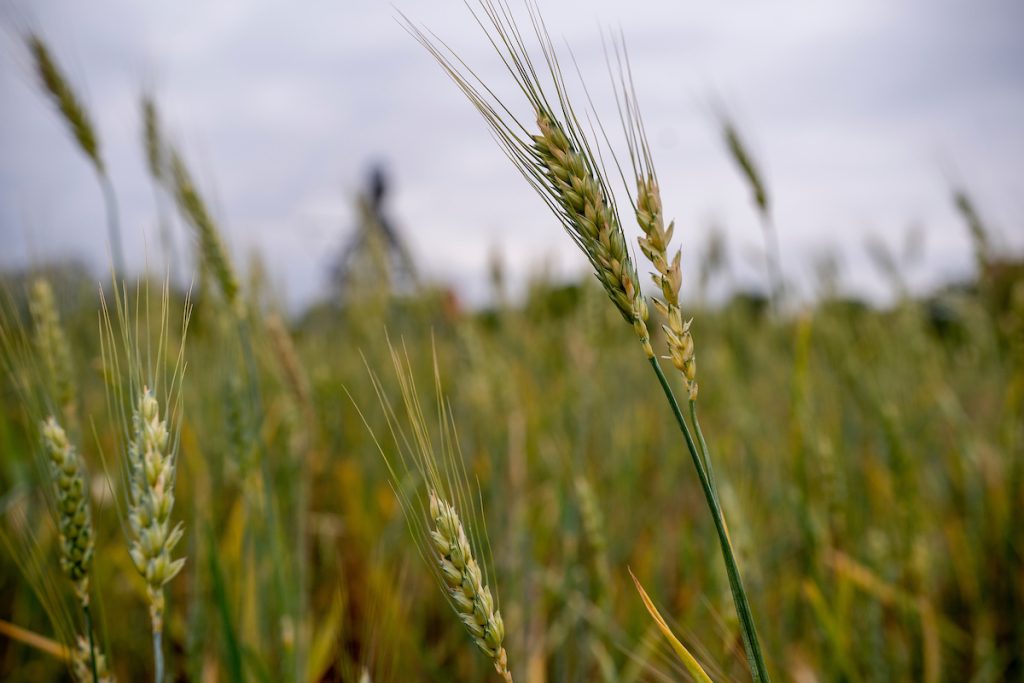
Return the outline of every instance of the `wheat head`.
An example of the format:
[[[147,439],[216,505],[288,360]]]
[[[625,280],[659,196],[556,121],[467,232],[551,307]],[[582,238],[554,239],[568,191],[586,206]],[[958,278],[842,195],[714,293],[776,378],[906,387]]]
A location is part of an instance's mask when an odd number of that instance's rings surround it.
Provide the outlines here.
[[[500,611],[496,608],[489,588],[483,581],[482,573],[474,555],[463,525],[454,507],[431,490],[429,496],[429,508],[431,520],[430,536],[440,574],[444,581],[453,607],[476,644],[493,661],[496,671],[507,681],[511,683],[512,677],[508,667],[507,655],[502,643],[504,636],[504,624]]]
[[[77,598],[83,607],[89,606],[89,578],[94,549],[92,521],[88,497],[88,487],[83,461],[68,439],[66,433],[54,417],[50,416],[41,425],[42,439],[54,487],[61,546],[60,565],[73,584]]]
[[[158,401],[147,387],[139,398],[133,415],[134,437],[128,448],[130,479],[128,506],[128,515],[131,537],[129,553],[136,568],[146,581],[153,632],[162,633],[165,606],[164,587],[181,569],[185,562],[185,558],[173,559],[172,551],[183,535],[183,526],[180,522],[172,528],[170,518],[174,503],[175,459],[169,447],[170,440],[166,420],[161,420]]]

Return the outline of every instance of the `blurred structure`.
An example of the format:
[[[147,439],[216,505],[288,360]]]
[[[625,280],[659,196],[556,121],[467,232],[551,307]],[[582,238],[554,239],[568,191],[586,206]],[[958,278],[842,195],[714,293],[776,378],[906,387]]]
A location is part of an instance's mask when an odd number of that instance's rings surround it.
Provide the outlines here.
[[[375,166],[369,171],[366,188],[357,197],[357,211],[358,223],[331,270],[331,281],[337,295],[343,301],[353,298],[360,291],[370,287],[374,292],[408,293],[418,288],[418,277],[412,257],[393,224],[386,215],[385,205],[389,184],[387,174],[381,166]]]

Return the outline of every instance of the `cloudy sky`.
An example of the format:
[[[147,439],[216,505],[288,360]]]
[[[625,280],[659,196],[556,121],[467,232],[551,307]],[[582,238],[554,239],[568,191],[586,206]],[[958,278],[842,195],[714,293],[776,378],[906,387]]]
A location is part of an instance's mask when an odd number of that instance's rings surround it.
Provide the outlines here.
[[[486,81],[515,102],[508,77],[460,0],[315,0],[298,3],[245,0],[211,2],[0,0],[0,268],[72,256],[103,270],[108,264],[103,199],[94,177],[47,100],[39,93],[21,37],[29,29],[43,34],[91,108],[119,199],[128,260],[134,270],[159,261],[155,194],[144,167],[138,106],[140,92],[151,90],[216,212],[233,253],[243,263],[257,249],[288,301],[299,305],[324,292],[327,267],[354,225],[353,199],[370,164],[385,163],[395,184],[390,212],[428,275],[452,283],[471,301],[485,296],[488,255],[500,249],[515,281],[546,264],[560,274],[582,273],[585,264],[544,207],[500,152],[477,114],[395,19],[396,7],[442,36]],[[885,290],[864,251],[865,241],[878,238],[897,251],[912,228],[925,236],[923,256],[907,268],[908,278],[917,289],[971,272],[971,249],[950,201],[951,184],[967,185],[1005,250],[1024,249],[1024,5],[1016,0],[865,0],[819,3],[797,0],[698,2],[687,0],[543,0],[543,11],[556,42],[571,46],[603,118],[613,118],[601,40],[602,30],[619,27],[625,34],[669,215],[676,217],[686,272],[692,274],[712,225],[724,230],[740,281],[757,284],[761,233],[745,187],[726,156],[714,112],[724,106],[736,120],[764,168],[775,206],[784,268],[790,277],[806,283],[814,262],[830,252],[842,257],[842,283],[850,290],[877,296]],[[178,222],[178,249],[191,249],[191,237]]]

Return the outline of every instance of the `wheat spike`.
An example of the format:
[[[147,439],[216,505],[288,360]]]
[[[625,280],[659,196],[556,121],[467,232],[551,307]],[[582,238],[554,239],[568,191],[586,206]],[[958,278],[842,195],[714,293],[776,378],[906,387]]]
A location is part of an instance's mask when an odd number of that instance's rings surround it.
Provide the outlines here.
[[[92,660],[93,650],[86,638],[78,636],[75,641],[75,646],[71,654],[71,668],[74,679],[83,683],[112,683],[116,680],[109,670],[105,656],[99,651],[95,652],[95,661]],[[95,663],[96,674],[94,678],[92,667]]]
[[[504,0],[480,0],[479,4],[483,17],[477,17],[530,106],[536,126],[534,134],[469,70],[459,58],[406,19],[406,28],[431,54],[482,115],[508,157],[558,218],[570,236],[587,257],[607,294],[626,321],[632,325],[646,353],[653,358],[646,324],[648,312],[622,228],[614,198],[605,179],[603,169],[568,101],[557,57],[535,3],[527,0],[526,7],[543,54],[543,71],[551,75],[551,83],[547,87],[541,84],[538,72]],[[553,106],[544,88],[554,92]]]
[[[682,279],[681,272],[681,248],[670,257],[669,246],[674,233],[674,221],[666,227],[659,184],[634,88],[627,53],[617,51],[619,88],[618,102],[620,117],[628,146],[630,160],[636,186],[634,205],[635,218],[644,235],[637,240],[641,251],[655,269],[651,276],[662,297],[653,299],[654,306],[666,321],[662,326],[665,333],[670,360],[683,376],[690,400],[697,399],[696,362],[690,320],[684,321],[679,303]]]
[[[41,426],[41,434],[54,487],[58,517],[61,546],[60,565],[72,582],[79,602],[84,607],[89,606],[89,575],[94,552],[93,533],[88,496],[88,488],[83,461],[69,441],[65,432],[54,417],[50,416]]]
[[[767,214],[769,209],[767,190],[760,171],[752,156],[743,142],[736,127],[731,120],[726,117],[723,121],[723,133],[728,151],[737,165],[750,186],[755,203],[762,214]]]
[[[166,421],[160,418],[159,405],[149,388],[143,390],[132,417],[134,436],[128,450],[130,477],[128,516],[131,534],[130,555],[136,568],[146,581],[152,626],[154,633],[162,633],[165,604],[164,587],[181,569],[185,558],[173,559],[171,553],[183,534],[182,522],[171,528],[170,518],[174,503],[175,459],[169,447],[169,435]]]
[[[176,200],[183,215],[195,228],[199,241],[202,258],[214,276],[228,305],[237,312],[240,306],[238,281],[229,257],[221,240],[220,233],[194,183],[188,170],[180,156],[173,149],[170,154],[170,171]]]
[[[496,671],[509,683],[513,680],[508,667],[506,651],[502,646],[504,635],[504,625],[500,611],[496,608],[489,588],[483,581],[482,573],[475,558],[463,525],[454,507],[439,497],[432,489],[429,495],[429,508],[432,525],[429,531],[439,572],[445,583],[453,607],[476,644],[493,661]]]
[[[43,86],[51,96],[83,152],[87,155],[101,175],[105,173],[104,164],[99,152],[99,144],[95,129],[84,106],[57,65],[47,46],[37,34],[30,34],[27,38],[28,45],[35,61],[36,69]]]
[[[40,278],[33,283],[29,299],[29,306],[33,321],[36,346],[43,359],[44,366],[58,403],[64,412],[64,418],[75,432],[75,388],[73,367],[69,345],[61,323],[52,288],[47,280]]]
[[[579,501],[584,537],[589,548],[591,569],[599,604],[603,604],[604,600],[608,597],[608,592],[611,585],[611,578],[607,552],[607,537],[605,533],[605,523],[600,504],[590,483],[585,477],[581,476],[575,480],[575,487]]]
[[[154,100],[148,96],[144,96],[142,100],[142,109],[144,132],[143,138],[145,147],[147,164],[150,172],[154,179],[163,181],[165,174],[165,168],[166,164],[164,143],[162,138],[159,114]]]
[[[542,109],[537,111],[537,125],[541,132],[533,137],[534,151],[542,166],[548,185],[547,190],[556,197],[572,232],[594,266],[598,279],[626,321],[634,324],[642,341],[648,337],[646,326],[647,310],[641,294],[637,275],[626,246],[626,242],[613,201],[585,155],[576,149],[560,124],[549,114]]]

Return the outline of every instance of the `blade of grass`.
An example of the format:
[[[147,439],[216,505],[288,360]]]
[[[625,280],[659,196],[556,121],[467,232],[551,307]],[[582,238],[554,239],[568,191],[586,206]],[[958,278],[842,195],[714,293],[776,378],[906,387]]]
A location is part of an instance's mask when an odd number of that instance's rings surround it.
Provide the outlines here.
[[[639,581],[630,569],[628,569],[631,578],[648,612],[672,647],[685,668],[695,680],[707,683],[712,683],[710,678],[696,659],[674,634],[659,612]]]

